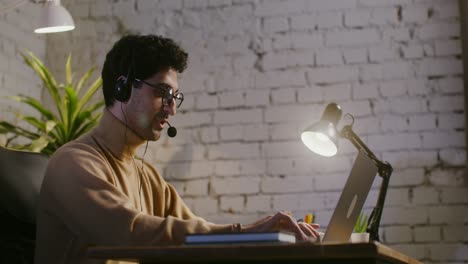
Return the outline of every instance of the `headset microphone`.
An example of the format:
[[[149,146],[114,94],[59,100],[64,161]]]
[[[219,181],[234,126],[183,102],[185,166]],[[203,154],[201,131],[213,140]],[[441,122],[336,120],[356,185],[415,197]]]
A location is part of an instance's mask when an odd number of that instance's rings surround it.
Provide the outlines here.
[[[166,123],[170,126],[169,127],[167,131],[167,135],[172,138],[176,136],[177,134],[177,129],[169,124],[169,122]]]

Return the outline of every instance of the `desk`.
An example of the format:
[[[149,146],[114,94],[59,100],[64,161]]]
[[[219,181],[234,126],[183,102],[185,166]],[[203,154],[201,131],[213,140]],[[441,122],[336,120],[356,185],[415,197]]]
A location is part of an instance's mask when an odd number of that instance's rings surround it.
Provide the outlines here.
[[[379,243],[333,244],[321,244],[300,243],[296,244],[255,244],[233,245],[213,245],[150,247],[92,247],[87,250],[87,257],[97,259],[104,259],[137,261],[145,263],[169,263],[173,264],[180,263],[190,264],[207,263],[227,264],[248,263],[265,264],[276,263],[287,264],[285,263],[308,264],[318,263],[323,264],[339,263],[362,264],[403,264],[405,263],[416,264],[422,263]]]

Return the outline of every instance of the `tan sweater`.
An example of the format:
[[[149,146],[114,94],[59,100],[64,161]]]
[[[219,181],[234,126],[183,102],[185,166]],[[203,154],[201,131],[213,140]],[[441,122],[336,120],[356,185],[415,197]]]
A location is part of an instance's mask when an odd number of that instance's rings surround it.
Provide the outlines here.
[[[63,146],[51,157],[41,191],[38,206],[35,264],[68,263],[102,263],[104,262],[86,259],[86,248],[91,245],[110,246],[155,245],[181,244],[187,233],[230,232],[234,230],[234,225],[216,225],[194,215],[181,199],[173,187],[166,182],[151,165],[146,163],[142,166],[141,160],[132,160],[136,148],[144,142],[106,109],[99,125],[90,132],[79,139]],[[141,177],[141,208],[138,188]]]

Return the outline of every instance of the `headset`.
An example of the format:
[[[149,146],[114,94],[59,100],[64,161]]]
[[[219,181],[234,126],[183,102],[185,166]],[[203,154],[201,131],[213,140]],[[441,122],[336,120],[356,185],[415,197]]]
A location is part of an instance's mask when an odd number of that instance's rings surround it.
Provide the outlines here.
[[[117,79],[114,92],[114,98],[118,101],[123,102],[127,102],[129,99],[131,95],[131,88],[132,90],[131,83],[132,83],[129,79],[129,75],[128,73],[126,78],[122,76]]]
[[[133,81],[132,82],[133,76],[130,75],[132,75],[134,70],[134,64],[133,49],[130,54],[130,63],[128,71],[126,77],[120,76],[117,80],[115,85],[114,94],[114,98],[118,101],[122,102],[126,102],[130,99]]]
[[[131,75],[134,68],[133,50],[130,55],[130,59],[131,61],[127,73],[126,77],[120,76],[116,81],[114,92],[114,98],[118,101],[122,102],[126,102],[130,99],[132,87],[132,83],[134,83],[130,80],[134,78]],[[142,185],[142,176],[140,173],[140,171],[135,163],[134,157],[132,155],[132,160],[134,167],[136,171],[138,182],[138,190],[140,207],[140,211],[143,212],[142,205],[141,191]],[[126,143],[127,137],[127,130],[128,128],[127,123],[126,112],[125,114],[122,108],[121,109],[122,113],[125,119],[125,134],[124,139]],[[145,151],[142,162],[141,170],[143,171],[144,155],[146,154],[146,150],[148,145],[148,141],[147,140]]]
[[[135,67],[133,53],[133,49],[130,54],[130,64],[127,73],[126,77],[120,76],[117,80],[115,86],[114,93],[114,97],[117,101],[124,102],[128,102],[131,96],[132,86],[136,88],[141,88],[141,83],[136,81],[135,86],[133,81],[134,77],[132,75],[135,70]],[[177,136],[177,129],[169,124],[169,122],[166,123],[170,126],[167,133],[170,138]]]

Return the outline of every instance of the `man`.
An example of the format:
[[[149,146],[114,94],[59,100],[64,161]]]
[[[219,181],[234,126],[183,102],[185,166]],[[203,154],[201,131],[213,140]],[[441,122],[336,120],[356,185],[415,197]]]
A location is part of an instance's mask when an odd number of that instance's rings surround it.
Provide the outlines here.
[[[65,145],[54,153],[50,160],[40,194],[38,216],[37,243],[35,255],[35,263],[92,263],[85,256],[86,248],[91,245],[106,245],[110,246],[125,245],[159,245],[182,244],[187,233],[238,232],[268,231],[282,229],[294,232],[299,240],[307,240],[317,236],[316,225],[295,222],[289,215],[282,213],[267,217],[253,224],[247,225],[234,224],[222,225],[211,223],[193,214],[181,199],[174,188],[166,182],[150,164],[134,160],[135,150],[145,142],[158,140],[163,129],[183,101],[183,95],[179,91],[177,76],[186,68],[187,54],[170,39],[157,36],[132,36],[124,37],[117,42],[107,55],[102,71],[103,89],[106,107],[98,126],[82,137]]]

